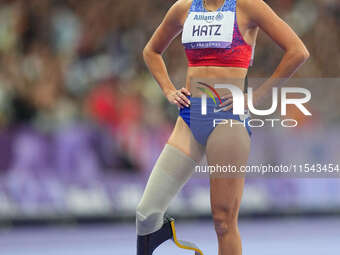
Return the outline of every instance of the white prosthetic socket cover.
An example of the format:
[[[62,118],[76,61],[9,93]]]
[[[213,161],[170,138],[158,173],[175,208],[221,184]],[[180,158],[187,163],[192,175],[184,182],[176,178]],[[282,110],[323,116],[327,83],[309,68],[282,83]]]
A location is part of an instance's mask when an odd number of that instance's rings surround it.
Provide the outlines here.
[[[168,144],[167,144],[161,153],[153,169],[146,186],[144,193],[136,211],[136,227],[138,235],[148,235],[158,230],[162,227],[164,215],[171,201],[178,193],[192,175],[196,164],[195,161],[176,148]]]

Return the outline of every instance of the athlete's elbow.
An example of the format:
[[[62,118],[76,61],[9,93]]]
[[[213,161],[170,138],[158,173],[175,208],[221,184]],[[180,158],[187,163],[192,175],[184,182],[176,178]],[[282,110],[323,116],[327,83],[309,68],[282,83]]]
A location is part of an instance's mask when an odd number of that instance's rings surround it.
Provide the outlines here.
[[[157,55],[158,53],[149,47],[149,45],[146,45],[144,49],[143,50],[143,58],[146,63],[151,59]]]
[[[305,63],[303,62],[305,62],[309,59],[310,55],[310,54],[307,48],[305,47],[304,46],[302,50],[300,50],[299,58],[300,56],[301,62]]]
[[[300,65],[306,62],[310,56],[310,54],[308,50],[304,47],[300,47],[302,48],[296,48],[291,50],[287,52],[290,60],[294,62],[298,65]]]
[[[297,61],[297,62],[301,63],[301,64],[306,62],[309,59],[310,55],[310,54],[307,48],[305,47],[301,47],[300,49],[296,51],[295,56],[295,57]]]
[[[148,45],[144,47],[143,52],[143,58],[146,63],[148,59],[149,59],[150,55],[150,50],[148,46]]]

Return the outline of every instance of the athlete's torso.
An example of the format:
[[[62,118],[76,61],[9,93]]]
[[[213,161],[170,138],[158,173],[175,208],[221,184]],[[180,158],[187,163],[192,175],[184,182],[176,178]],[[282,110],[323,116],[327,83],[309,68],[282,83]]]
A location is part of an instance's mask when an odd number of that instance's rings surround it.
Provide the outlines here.
[[[244,14],[237,8],[237,0],[226,0],[221,7],[214,12],[207,11],[202,0],[193,0],[187,2],[186,6],[187,10],[186,14],[182,21],[183,27],[182,40],[188,59],[187,88],[190,88],[190,80],[198,78],[227,79],[237,79],[239,84],[234,84],[243,87],[243,81],[246,75],[253,56],[253,46],[255,42],[257,34],[257,29],[248,29],[248,21]]]
[[[204,5],[204,0],[193,0],[183,27],[182,38],[182,43],[185,48],[185,50],[189,66],[214,66],[247,68],[250,66],[253,52],[253,47],[246,42],[239,30],[236,15],[236,0],[225,0],[222,6],[215,11],[208,11]]]

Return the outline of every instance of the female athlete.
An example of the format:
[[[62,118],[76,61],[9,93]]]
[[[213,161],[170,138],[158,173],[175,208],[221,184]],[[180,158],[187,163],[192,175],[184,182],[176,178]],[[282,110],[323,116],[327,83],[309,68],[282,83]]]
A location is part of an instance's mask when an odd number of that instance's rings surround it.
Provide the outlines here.
[[[150,255],[163,242],[172,238],[179,247],[192,250],[199,254],[203,254],[196,246],[190,243],[177,240],[173,220],[164,216],[170,202],[194,172],[195,166],[205,153],[209,165],[232,165],[238,167],[247,164],[250,147],[250,138],[251,132],[248,125],[212,125],[211,119],[215,117],[242,123],[244,116],[233,114],[232,107],[233,100],[230,91],[223,89],[215,89],[215,95],[219,95],[218,99],[209,98],[204,102],[201,97],[203,89],[208,87],[207,79],[232,81],[232,84],[241,90],[245,89],[245,81],[252,58],[258,30],[261,29],[273,39],[284,51],[283,58],[272,76],[253,92],[253,105],[258,105],[271,94],[273,87],[282,86],[309,57],[309,53],[303,43],[290,27],[262,0],[178,0],[170,9],[146,46],[143,52],[144,59],[150,71],[170,103],[178,106],[180,113],[173,132],[155,164],[136,212],[137,236],[137,255]],[[238,255],[242,253],[241,240],[238,228],[238,216],[244,185],[244,177],[232,178],[215,178],[211,176],[210,180],[211,206],[213,219],[218,240],[218,255]],[[188,61],[186,86],[178,90],[170,79],[162,55],[174,38],[182,32],[182,41]],[[219,105],[221,111],[215,111],[215,100]],[[206,108],[206,116],[201,111],[203,102]]]

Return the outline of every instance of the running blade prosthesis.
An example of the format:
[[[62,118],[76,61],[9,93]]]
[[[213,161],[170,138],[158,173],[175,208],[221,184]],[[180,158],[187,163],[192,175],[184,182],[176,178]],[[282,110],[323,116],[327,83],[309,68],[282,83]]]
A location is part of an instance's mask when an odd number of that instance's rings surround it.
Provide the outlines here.
[[[164,218],[164,223],[161,229],[151,234],[143,236],[137,236],[137,255],[152,255],[155,249],[159,246],[164,242],[170,239],[172,239],[176,245],[178,247],[182,249],[195,251],[195,255],[203,255],[202,251],[193,243],[185,241],[179,240],[177,239],[174,221],[174,219],[169,217]]]

